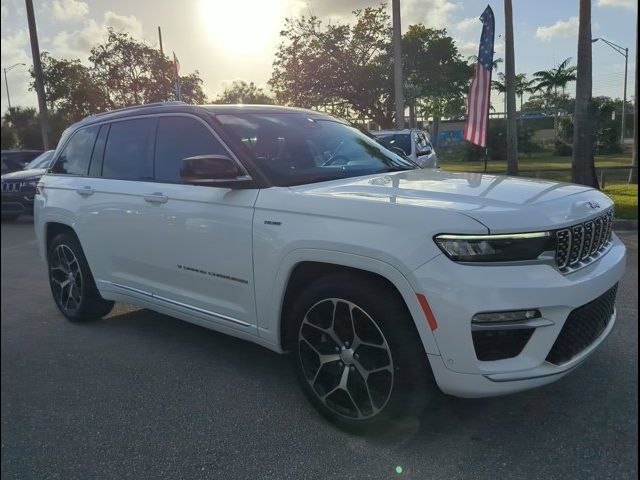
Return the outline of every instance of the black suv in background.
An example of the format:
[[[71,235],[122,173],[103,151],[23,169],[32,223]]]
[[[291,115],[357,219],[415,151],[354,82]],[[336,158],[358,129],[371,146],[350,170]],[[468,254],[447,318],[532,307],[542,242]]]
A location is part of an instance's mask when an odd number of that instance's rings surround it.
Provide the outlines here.
[[[20,215],[25,214],[31,215],[33,212],[33,202],[37,184],[50,165],[53,158],[54,150],[49,150],[39,155],[24,166],[23,169],[9,173],[3,174],[1,178],[1,215],[2,221],[15,221]]]
[[[1,153],[1,174],[3,175],[10,172],[21,170],[31,161],[43,153],[41,150],[3,150]]]

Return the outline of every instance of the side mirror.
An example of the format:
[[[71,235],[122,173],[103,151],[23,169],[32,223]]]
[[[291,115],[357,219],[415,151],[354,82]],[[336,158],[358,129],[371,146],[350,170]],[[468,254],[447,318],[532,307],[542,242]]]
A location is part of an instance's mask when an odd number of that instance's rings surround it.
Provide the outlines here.
[[[416,153],[419,156],[430,155],[433,151],[432,147],[428,146],[427,146],[422,149],[418,149]]]
[[[247,181],[248,177],[240,169],[236,162],[227,156],[223,155],[203,155],[185,158],[182,161],[182,167],[180,172],[182,180],[186,183],[201,185],[216,184],[230,182]]]

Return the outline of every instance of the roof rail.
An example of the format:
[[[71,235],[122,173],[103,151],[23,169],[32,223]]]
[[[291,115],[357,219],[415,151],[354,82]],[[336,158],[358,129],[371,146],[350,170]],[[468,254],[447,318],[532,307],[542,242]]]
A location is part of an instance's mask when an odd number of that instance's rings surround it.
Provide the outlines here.
[[[174,105],[188,105],[182,101],[167,101],[165,102],[157,102],[148,104],[134,105],[118,109],[108,111],[99,113],[92,115],[87,118],[94,118],[114,113],[139,109],[149,107],[171,106]]]

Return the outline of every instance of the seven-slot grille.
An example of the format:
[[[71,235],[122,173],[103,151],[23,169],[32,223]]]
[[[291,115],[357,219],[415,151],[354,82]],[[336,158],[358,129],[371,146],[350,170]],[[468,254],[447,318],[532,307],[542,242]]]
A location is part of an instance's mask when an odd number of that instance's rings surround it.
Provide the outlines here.
[[[563,272],[568,272],[579,267],[587,264],[594,260],[609,245],[612,235],[612,230],[614,213],[612,209],[596,218],[587,222],[556,231],[556,263],[559,269]]]
[[[1,184],[1,190],[4,192],[20,192],[22,187],[22,182],[11,182],[3,181]]]

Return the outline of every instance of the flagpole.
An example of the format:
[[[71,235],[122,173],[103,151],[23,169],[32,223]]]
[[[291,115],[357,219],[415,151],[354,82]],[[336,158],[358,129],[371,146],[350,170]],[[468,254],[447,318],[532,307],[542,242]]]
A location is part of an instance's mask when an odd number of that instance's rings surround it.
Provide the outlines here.
[[[489,86],[487,104],[487,115],[485,148],[484,169],[484,173],[487,173],[488,165],[488,156],[489,158],[488,149],[489,128],[490,114],[490,104],[492,75],[493,69],[491,69],[489,73]]]

